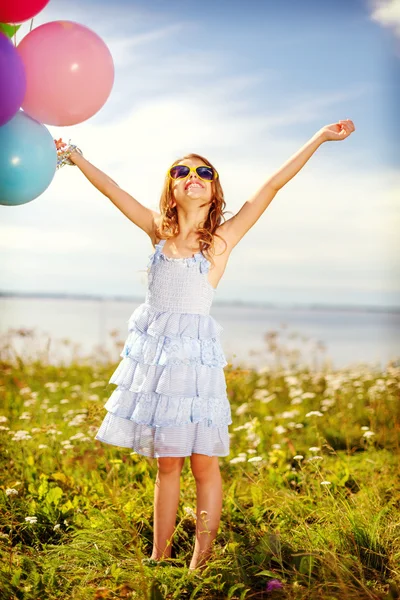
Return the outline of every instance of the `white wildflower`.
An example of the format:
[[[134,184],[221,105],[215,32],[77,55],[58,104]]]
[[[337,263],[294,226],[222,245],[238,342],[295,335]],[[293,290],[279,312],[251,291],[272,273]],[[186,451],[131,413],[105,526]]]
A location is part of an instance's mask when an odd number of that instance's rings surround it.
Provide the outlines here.
[[[272,447],[272,449],[277,450],[281,449],[281,444],[273,444]]]
[[[11,432],[9,433],[14,434],[12,440],[14,441],[18,441],[30,439],[32,438],[28,431],[24,430],[19,430],[15,432]]]
[[[249,431],[246,436],[246,438],[248,442],[252,443],[253,446],[258,446],[261,441],[261,438],[254,432]]]
[[[23,394],[27,394],[31,392],[32,390],[30,389],[32,388],[26,387],[19,389],[19,393],[23,395]]]
[[[7,488],[5,493],[6,493],[7,496],[12,495],[18,495],[18,491],[16,489],[12,488]]]
[[[322,481],[320,484],[320,485],[327,486],[331,485],[331,482],[329,481]]]
[[[293,405],[297,405],[302,404],[303,399],[301,398],[303,397],[296,397],[292,399],[290,404]]]
[[[23,402],[23,406],[26,407],[28,407],[32,405],[33,404],[35,404],[35,400],[33,399],[29,399],[31,400],[27,400]]]
[[[95,381],[89,384],[89,388],[101,387],[106,385],[106,381],[100,380],[102,381]]]
[[[233,427],[233,431],[236,431],[234,432],[238,431],[246,429],[247,428],[243,425],[239,425],[241,426],[238,426],[234,428]]]
[[[244,456],[239,456],[232,458],[229,462],[232,464],[238,464],[236,463],[246,462],[246,457]]]
[[[65,404],[69,403],[69,400],[66,398],[64,398],[60,400],[60,404]]]
[[[9,418],[3,415],[0,415],[0,423],[6,422],[8,419]]]
[[[320,460],[323,460],[323,457],[321,456],[315,455],[317,456],[310,457],[308,460],[308,462],[312,462]]]
[[[71,426],[80,426],[82,423],[87,417],[87,415],[83,414],[77,414],[72,420],[68,422],[68,425]]]
[[[198,517],[192,508],[187,506],[188,507],[184,507],[184,512],[188,515],[195,519]]]
[[[375,433],[371,431],[365,431],[365,434],[364,432],[363,437],[368,438],[369,438],[375,435]]]
[[[318,452],[322,449],[319,447],[310,447],[309,450],[311,452],[316,453],[314,452]]]
[[[322,415],[324,414],[319,411],[311,411],[306,414],[306,417],[316,416],[320,417],[324,416]]]
[[[69,440],[73,440],[80,439],[81,441],[85,441],[90,440],[83,432],[79,432],[75,434],[71,436],[70,436]]]
[[[248,459],[248,462],[259,462],[263,460],[263,458],[259,456],[254,456],[256,457],[252,457]]]
[[[27,516],[29,517],[25,517],[25,521],[31,523],[36,523],[37,521],[37,517],[35,516]]]
[[[325,410],[335,405],[335,400],[331,398],[326,398],[321,401],[321,410]]]
[[[367,426],[363,426],[362,425],[361,430],[366,431],[370,430],[369,429],[369,427]]]
[[[279,434],[280,435],[286,432],[287,430],[286,428],[280,425],[279,425],[274,428],[275,432]]]
[[[53,528],[54,531],[58,530],[60,528],[60,524],[58,522]]]
[[[296,397],[302,397],[303,393],[303,391],[301,388],[297,387],[295,388],[293,388],[289,389],[289,395],[292,399]]]
[[[44,387],[48,389],[51,392],[57,392],[59,388],[59,383],[57,382],[46,382],[44,385]]]
[[[246,413],[248,411],[249,405],[246,401],[245,403],[241,404],[236,410],[235,414],[238,416],[239,416]]]
[[[296,455],[292,458],[294,458],[294,460],[303,460],[304,456],[302,455]]]
[[[291,411],[285,411],[278,417],[285,419],[291,419],[295,417],[299,414],[299,410],[295,409]]]
[[[31,414],[29,412],[25,411],[19,417],[20,420],[30,420],[31,418]]]
[[[253,399],[261,401],[261,402],[266,404],[272,401],[276,398],[276,396],[273,392],[272,394],[266,390],[264,389],[257,389],[253,394]]]
[[[60,443],[62,444],[64,449],[70,449],[74,448],[74,444],[73,446],[69,441],[70,440],[65,440]]]

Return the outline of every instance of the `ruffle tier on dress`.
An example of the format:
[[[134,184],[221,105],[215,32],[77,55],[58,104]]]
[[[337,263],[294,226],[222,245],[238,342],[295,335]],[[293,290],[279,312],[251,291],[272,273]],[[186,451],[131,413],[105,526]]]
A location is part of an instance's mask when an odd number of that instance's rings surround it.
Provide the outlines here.
[[[95,439],[114,445],[131,448],[137,453],[151,457],[174,456],[189,456],[193,453],[222,456],[229,455],[229,441],[228,426],[232,421],[223,368],[227,363],[220,342],[220,334],[223,329],[210,314],[174,312],[170,310],[160,310],[164,278],[168,278],[168,292],[174,294],[173,273],[177,274],[194,285],[202,285],[207,273],[204,261],[193,258],[183,259],[170,259],[161,253],[162,244],[158,244],[149,266],[154,271],[149,278],[149,293],[144,304],[137,307],[128,321],[128,336],[120,355],[122,359],[108,382],[117,386],[104,406],[107,412]],[[193,268],[202,275],[189,275]],[[150,290],[156,279],[158,290]]]

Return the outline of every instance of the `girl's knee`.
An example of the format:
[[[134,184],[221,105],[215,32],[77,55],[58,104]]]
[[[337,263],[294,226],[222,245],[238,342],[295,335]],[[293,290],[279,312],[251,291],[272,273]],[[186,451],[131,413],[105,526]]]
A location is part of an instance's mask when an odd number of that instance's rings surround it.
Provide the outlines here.
[[[191,459],[191,469],[194,477],[197,481],[208,480],[214,476],[219,475],[219,464],[217,456],[211,456],[196,454],[192,454]]]
[[[185,457],[161,457],[157,459],[158,469],[159,473],[164,474],[176,473],[180,473],[182,470],[184,462]]]

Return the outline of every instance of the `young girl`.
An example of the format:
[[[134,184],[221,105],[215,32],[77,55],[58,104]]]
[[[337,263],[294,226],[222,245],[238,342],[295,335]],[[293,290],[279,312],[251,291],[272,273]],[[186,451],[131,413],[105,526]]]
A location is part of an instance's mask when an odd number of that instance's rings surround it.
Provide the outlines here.
[[[154,540],[150,562],[171,557],[171,546],[180,494],[180,476],[186,455],[190,457],[191,468],[196,482],[197,499],[195,548],[189,568],[194,569],[205,565],[210,556],[213,541],[217,535],[222,507],[222,485],[218,457],[229,456],[228,425],[232,422],[223,368],[227,363],[220,342],[221,327],[209,314],[215,291],[226,267],[231,251],[264,212],[278,191],[296,175],[323,142],[344,140],[356,129],[351,119],[324,126],[265,183],[257,193],[243,205],[237,214],[227,220],[223,217],[225,203],[218,173],[209,161],[197,154],[190,154],[176,161],[167,172],[158,212],[146,208],[87,160],[74,145],[62,150],[63,140],[56,141],[61,163],[75,164],[95,187],[106,196],[136,225],[148,234],[154,248],[148,268],[148,286],[145,301],[134,311],[129,320],[129,333],[121,354],[122,360],[109,381],[117,386],[105,405],[107,412],[95,438],[108,444],[131,448],[141,455],[157,458],[158,467],[154,496]]]

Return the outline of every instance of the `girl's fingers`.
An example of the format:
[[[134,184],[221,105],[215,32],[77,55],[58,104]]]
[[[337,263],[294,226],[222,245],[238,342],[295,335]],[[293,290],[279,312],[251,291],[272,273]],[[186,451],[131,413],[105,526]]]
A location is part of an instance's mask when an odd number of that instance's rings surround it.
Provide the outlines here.
[[[341,131],[340,133],[342,134],[343,132],[347,134],[350,134],[351,130],[351,128],[349,124],[345,121],[340,121]]]
[[[339,124],[346,126],[350,131],[354,131],[355,130],[354,123],[349,119],[345,119],[347,120],[341,120],[340,119]]]

